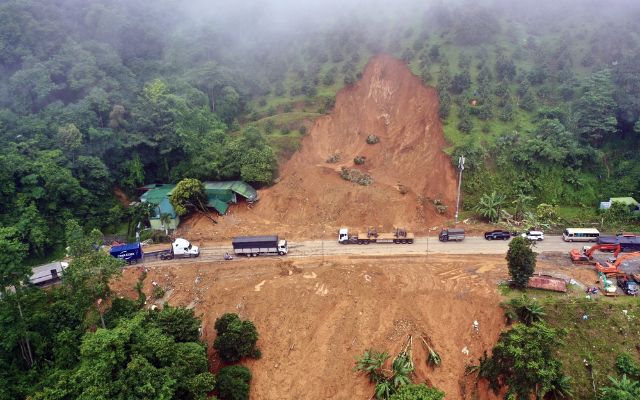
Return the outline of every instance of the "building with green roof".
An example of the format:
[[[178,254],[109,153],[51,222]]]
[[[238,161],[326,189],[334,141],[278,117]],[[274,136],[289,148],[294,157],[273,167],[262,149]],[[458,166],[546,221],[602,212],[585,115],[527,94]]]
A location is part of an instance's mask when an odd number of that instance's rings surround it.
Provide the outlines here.
[[[630,197],[617,197],[613,198],[610,198],[609,201],[601,202],[599,208],[602,209],[609,209],[614,202],[616,203],[620,203],[626,205],[630,207],[637,208],[639,204],[634,198]]]
[[[216,182],[203,182],[205,195],[207,198],[207,207],[216,210],[220,215],[224,215],[228,210],[230,204],[236,204],[238,201],[238,195],[245,198],[250,204],[258,200],[258,194],[256,190],[245,182],[239,181],[218,181]],[[155,205],[155,213],[150,217],[151,229],[161,230],[165,229],[160,220],[161,215],[166,214],[170,217],[166,227],[168,229],[175,229],[178,227],[180,220],[169,200],[176,184],[149,184],[139,189],[145,191],[140,198],[141,202],[146,202]]]

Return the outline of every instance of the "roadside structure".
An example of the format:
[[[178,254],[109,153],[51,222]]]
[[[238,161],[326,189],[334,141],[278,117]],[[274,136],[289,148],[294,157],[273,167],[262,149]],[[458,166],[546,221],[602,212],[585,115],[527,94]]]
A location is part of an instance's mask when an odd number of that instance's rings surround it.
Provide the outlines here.
[[[609,209],[614,202],[623,204],[632,207],[636,210],[638,209],[639,203],[632,197],[613,197],[615,198],[611,198],[607,201],[600,202],[599,209],[604,210]]]
[[[224,215],[227,211],[230,204],[237,204],[239,197],[244,198],[247,202],[252,203],[258,200],[258,193],[253,187],[246,183],[241,181],[210,181],[203,182],[205,195],[207,199],[206,207],[216,210],[220,215]],[[151,229],[158,230],[164,230],[162,219],[163,214],[168,216],[166,223],[166,229],[176,229],[180,222],[180,218],[176,213],[170,202],[171,195],[177,184],[159,184],[149,184],[139,189],[145,192],[140,197],[141,202],[149,203],[154,205],[154,213],[150,218]]]

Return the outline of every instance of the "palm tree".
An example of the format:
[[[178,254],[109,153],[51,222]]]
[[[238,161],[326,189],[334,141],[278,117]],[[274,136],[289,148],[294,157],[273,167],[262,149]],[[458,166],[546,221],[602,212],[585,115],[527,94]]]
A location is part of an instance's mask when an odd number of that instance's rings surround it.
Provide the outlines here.
[[[573,395],[571,378],[565,375],[558,375],[552,382],[550,387],[545,394],[544,398],[549,398],[553,400],[565,399],[569,398],[573,398]]]
[[[354,369],[355,371],[364,372],[369,376],[370,381],[378,383],[385,380],[384,373],[382,369],[384,362],[390,357],[388,353],[384,352],[379,352],[373,349],[367,349],[360,358],[356,359],[356,365]]]
[[[532,299],[525,295],[524,295],[519,298],[512,299],[509,303],[511,310],[507,310],[507,317],[511,319],[518,319],[527,325],[531,325],[533,323],[541,320],[546,314],[543,307],[534,299]]]
[[[601,388],[601,398],[606,400],[611,399],[626,399],[639,398],[636,396],[640,396],[640,383],[627,378],[626,374],[619,380],[613,377],[608,377],[612,384],[612,386]]]
[[[168,235],[168,228],[171,221],[171,215],[168,213],[161,213],[159,218],[162,226],[163,227],[165,231],[165,235]]]
[[[524,217],[524,213],[527,207],[535,198],[534,196],[530,196],[520,192],[516,195],[516,199],[511,203],[515,205],[515,219],[520,222]]]
[[[483,194],[475,208],[475,211],[483,217],[488,219],[491,222],[497,222],[499,218],[502,205],[504,204],[505,198],[503,195],[499,195],[494,191],[489,194]]]

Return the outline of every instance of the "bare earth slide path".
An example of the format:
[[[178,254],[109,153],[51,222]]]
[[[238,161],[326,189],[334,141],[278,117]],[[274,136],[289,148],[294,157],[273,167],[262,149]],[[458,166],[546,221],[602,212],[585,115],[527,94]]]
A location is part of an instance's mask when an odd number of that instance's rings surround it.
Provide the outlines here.
[[[478,361],[485,350],[490,351],[505,324],[498,284],[508,276],[504,255],[464,255],[431,254],[420,256],[386,256],[340,255],[327,258],[316,257],[296,258],[242,258],[231,261],[188,260],[149,264],[125,269],[121,278],[110,285],[117,296],[137,297],[134,287],[144,267],[149,271],[143,287],[151,307],[152,281],[166,290],[165,297],[154,302],[160,307],[166,300],[170,305],[192,307],[203,323],[203,340],[208,346],[214,372],[220,367],[212,350],[215,320],[225,312],[236,312],[243,318],[253,320],[260,334],[261,359],[242,361],[252,369],[251,399],[369,399],[374,391],[367,378],[353,372],[355,358],[368,348],[388,351],[393,356],[402,349],[409,333],[414,336],[415,381],[430,383],[446,391],[448,399],[498,399],[483,384],[474,392],[473,377],[465,377],[465,367]],[[573,265],[564,254],[543,253],[538,259],[537,270],[569,275],[586,283],[595,278],[591,267]],[[425,349],[416,338],[421,334],[442,357],[442,366],[435,368],[427,367]],[[479,321],[479,332],[473,332],[473,320]]]
[[[355,358],[369,348],[389,352],[393,357],[401,350],[410,334],[414,336],[415,381],[434,385],[447,392],[447,399],[498,399],[483,384],[476,390],[472,377],[465,376],[465,366],[477,363],[483,352],[492,349],[505,322],[497,283],[506,278],[505,243],[481,243],[478,237],[456,245],[480,249],[476,254],[431,254],[454,250],[439,244],[427,227],[440,226],[451,220],[455,206],[456,174],[448,156],[441,150],[446,146],[438,116],[438,97],[435,89],[425,87],[402,62],[385,55],[374,57],[366,67],[362,79],[338,93],[334,112],[317,120],[307,136],[303,138],[300,151],[281,167],[279,183],[259,192],[261,200],[250,208],[241,202],[215,224],[200,216],[185,219],[177,234],[202,247],[202,256],[196,259],[153,262],[123,270],[123,277],[111,283],[116,295],[136,298],[135,286],[143,269],[149,269],[143,288],[150,303],[190,307],[203,321],[203,340],[208,344],[213,373],[221,367],[211,347],[215,336],[214,321],[225,312],[234,312],[254,322],[260,334],[261,359],[242,361],[252,370],[251,399],[261,400],[282,399],[371,399],[374,389],[366,377],[353,372]],[[236,235],[278,234],[290,240],[291,252],[287,257],[239,259],[223,263],[221,253],[230,251],[228,239]],[[388,229],[401,225],[419,235],[413,245],[379,245],[343,247],[334,242],[340,225],[358,229],[369,225]],[[360,169],[372,175],[374,184],[366,187],[342,180],[338,174],[341,166]],[[538,269],[573,273],[570,265],[559,266],[560,257],[546,256],[539,261]],[[433,369],[426,364],[427,353],[418,337],[422,336],[442,356],[442,366]],[[448,208],[446,215],[438,215],[430,202],[421,207],[419,199],[441,199]],[[165,290],[164,299],[151,299],[153,281]],[[559,241],[543,245],[564,256],[565,250]],[[368,134],[378,134],[381,142],[372,146],[365,143]],[[364,166],[353,166],[354,156],[366,156]],[[340,162],[328,165],[325,159],[339,152]],[[399,183],[410,189],[404,196],[398,189]],[[474,320],[479,321],[479,331],[472,329]],[[584,270],[585,280],[594,274]]]
[[[353,372],[354,359],[369,347],[390,352],[393,357],[401,350],[409,334],[414,335],[415,381],[431,383],[446,391],[448,399],[461,399],[465,366],[477,362],[483,351],[492,347],[505,323],[496,284],[504,271],[502,256],[485,256],[472,260],[467,256],[430,255],[426,257],[388,258],[336,257],[324,262],[318,258],[290,260],[268,259],[239,259],[229,263],[219,262],[156,264],[149,266],[143,290],[150,297],[154,281],[166,290],[165,300],[172,305],[192,307],[203,322],[203,339],[209,345],[212,362],[218,367],[211,349],[215,333],[214,320],[226,312],[234,312],[255,322],[260,335],[261,359],[244,361],[252,369],[251,399],[369,399],[374,391],[367,378]],[[135,297],[134,286],[141,272],[141,268],[129,268],[112,286],[117,295]],[[427,367],[427,354],[417,335],[422,335],[441,356],[444,363],[438,368]],[[480,322],[480,331],[474,332],[472,326],[474,319]],[[470,398],[472,386],[469,382],[466,397]]]
[[[185,221],[180,229],[193,241],[204,243],[208,241],[237,235],[278,233],[282,236],[301,238],[317,238],[324,232],[335,232],[340,226],[361,227],[370,225],[390,229],[395,226],[407,228],[423,234],[428,226],[438,225],[451,218],[455,209],[456,173],[448,155],[441,150],[447,146],[438,114],[439,104],[436,90],[426,86],[400,61],[384,54],[373,58],[365,68],[362,79],[354,84],[346,87],[337,94],[335,107],[331,114],[318,118],[301,143],[301,148],[279,169],[279,183],[259,191],[260,200],[249,210],[245,203],[231,208],[229,214],[219,218],[216,226],[202,216]],[[375,183],[369,186],[363,186],[343,180],[339,173],[342,166],[358,169],[371,175]],[[419,199],[439,199],[449,208],[445,215],[437,214],[431,202],[421,207]],[[379,135],[380,143],[371,145],[365,142],[369,134]],[[352,160],[357,156],[367,157],[364,165],[356,166]],[[332,154],[341,154],[338,163],[326,163]],[[400,193],[399,184],[409,189],[407,194]]]

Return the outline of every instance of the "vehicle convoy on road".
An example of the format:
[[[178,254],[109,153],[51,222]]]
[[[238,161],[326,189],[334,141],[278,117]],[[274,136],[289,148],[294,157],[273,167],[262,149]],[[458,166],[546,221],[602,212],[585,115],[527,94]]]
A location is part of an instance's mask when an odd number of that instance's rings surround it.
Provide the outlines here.
[[[277,235],[271,235],[267,236],[244,236],[234,237],[232,240],[232,245],[236,255],[245,255],[248,257],[255,257],[259,255],[278,255],[282,256],[288,254],[288,246],[287,241],[283,239],[279,239]]]
[[[339,230],[338,243],[343,244],[358,244],[381,243],[412,244],[415,238],[413,233],[407,231],[403,228],[394,228],[393,232],[378,233],[376,228],[369,227],[366,232],[361,232],[353,234],[350,234],[348,228],[342,228]]]
[[[571,259],[573,263],[580,264],[592,264],[596,262],[593,259],[593,254],[597,251],[609,252],[613,252],[614,259],[621,251],[620,245],[616,244],[607,244],[599,245],[597,244],[592,246],[585,246],[581,249],[571,249],[569,253]]]
[[[130,264],[135,263],[145,258],[158,257],[162,260],[167,260],[175,258],[189,258],[198,257],[200,253],[198,246],[193,246],[187,239],[177,238],[172,244],[170,249],[150,252],[145,253],[142,248],[142,244],[138,242],[111,247],[110,254],[115,257],[123,260]]]
[[[461,241],[465,239],[465,234],[464,229],[444,229],[440,232],[439,237],[439,241],[443,242],[452,241]]]
[[[566,228],[563,232],[563,240],[568,242],[581,241],[588,241],[597,242],[601,232],[594,228]]]
[[[540,241],[544,240],[544,233],[541,231],[537,231],[531,230],[521,234],[522,237],[532,241]]]
[[[508,240],[511,238],[511,234],[509,231],[501,230],[492,230],[494,231],[485,232],[483,237],[487,240]]]

